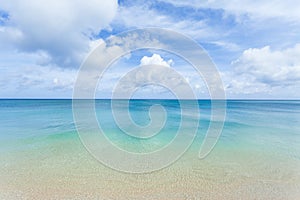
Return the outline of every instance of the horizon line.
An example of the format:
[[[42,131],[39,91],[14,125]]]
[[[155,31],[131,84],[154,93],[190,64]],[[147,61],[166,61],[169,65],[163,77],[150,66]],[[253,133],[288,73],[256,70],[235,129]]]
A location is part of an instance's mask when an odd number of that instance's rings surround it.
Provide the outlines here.
[[[218,99],[211,99],[207,98],[199,99],[184,99],[166,98],[140,98],[122,99],[104,98],[83,99],[64,98],[27,98],[21,97],[23,98],[0,98],[0,100],[226,100],[238,100],[243,101],[241,100],[254,101],[300,101],[300,99],[291,99],[277,98],[279,99],[273,98],[236,98]]]

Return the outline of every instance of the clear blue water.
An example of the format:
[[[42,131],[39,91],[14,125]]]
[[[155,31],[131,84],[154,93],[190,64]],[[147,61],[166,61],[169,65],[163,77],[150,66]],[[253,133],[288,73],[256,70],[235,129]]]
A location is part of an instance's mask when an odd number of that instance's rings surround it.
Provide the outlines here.
[[[227,102],[227,116],[222,134],[214,150],[202,161],[197,158],[199,150],[210,121],[210,100],[199,100],[200,118],[197,136],[190,148],[182,159],[175,163],[175,167],[157,174],[157,176],[165,176],[164,181],[172,180],[178,182],[184,176],[188,176],[184,183],[190,188],[203,187],[207,181],[215,191],[220,187],[220,192],[225,192],[227,187],[239,189],[248,197],[254,194],[248,191],[255,191],[255,198],[264,195],[282,198],[287,195],[284,191],[295,196],[300,185],[300,101],[253,101],[231,100]],[[73,119],[72,108],[72,100],[0,100],[0,192],[7,192],[10,188],[13,197],[15,191],[19,190],[29,194],[35,195],[40,192],[39,187],[35,188],[36,182],[42,185],[43,193],[51,188],[56,191],[54,187],[62,181],[66,183],[65,187],[75,192],[78,179],[82,182],[92,182],[86,188],[102,184],[106,181],[114,180],[122,185],[123,179],[131,178],[124,175],[115,174],[111,171],[106,171],[102,168],[97,171],[98,162],[92,163],[93,159],[87,152],[80,141]],[[124,134],[118,127],[113,119],[110,100],[96,100],[96,106],[98,120],[108,138],[117,145],[129,151],[144,152],[152,151],[165,145],[173,138],[180,123],[180,108],[177,100],[130,100],[130,113],[134,121],[140,125],[146,125],[149,121],[148,110],[152,104],[161,104],[166,109],[168,116],[165,126],[158,135],[147,140],[135,138]],[[196,120],[194,111],[190,110],[187,117],[191,121]],[[122,106],[124,102],[120,100],[117,112],[125,111]],[[187,124],[184,128],[188,137],[190,128]],[[133,184],[139,184],[139,180],[136,176],[136,183],[132,178]],[[102,180],[96,178],[104,172]],[[105,191],[111,191],[107,187]],[[125,187],[124,192],[128,192]],[[268,195],[265,191],[269,191]]]
[[[232,144],[243,145],[243,144],[276,146],[279,149],[298,149],[300,134],[300,101],[248,101],[232,100],[227,102],[227,114],[224,129],[221,136],[219,145]],[[76,128],[73,121],[72,108],[72,100],[0,100],[0,133],[1,145],[0,150],[9,145],[5,141],[12,142],[28,138],[41,137],[71,133],[76,137]],[[131,100],[130,105],[130,112],[133,119],[138,125],[146,125],[149,121],[148,111],[151,105],[156,104],[161,104],[166,110],[168,114],[166,124],[162,131],[168,133],[166,138],[173,137],[172,132],[175,133],[180,123],[180,109],[179,102],[175,100]],[[114,121],[111,111],[111,104],[110,100],[96,100],[96,106],[98,121],[109,137],[113,135],[117,137],[122,137],[121,131]],[[210,101],[206,100],[199,100],[200,118],[198,136],[202,139],[209,124],[210,118]],[[196,120],[192,113],[189,120]],[[120,112],[124,111],[120,105]],[[186,127],[188,133],[189,127]]]

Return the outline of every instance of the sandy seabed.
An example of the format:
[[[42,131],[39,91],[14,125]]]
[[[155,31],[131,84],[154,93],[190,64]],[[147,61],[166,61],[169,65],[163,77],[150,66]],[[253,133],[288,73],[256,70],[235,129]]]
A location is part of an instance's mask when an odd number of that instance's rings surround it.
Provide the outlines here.
[[[269,160],[262,161],[251,158],[251,153],[246,151],[236,155],[224,150],[217,149],[204,160],[199,160],[191,150],[175,163],[169,167],[149,174],[129,174],[115,171],[101,164],[90,156],[83,148],[75,149],[79,146],[74,144],[67,151],[64,144],[41,151],[26,151],[0,159],[6,164],[1,165],[0,194],[0,199],[123,199],[271,199],[300,199],[300,187],[299,161],[289,163],[291,169],[284,170],[277,159],[274,166]],[[254,162],[262,162],[260,165]]]

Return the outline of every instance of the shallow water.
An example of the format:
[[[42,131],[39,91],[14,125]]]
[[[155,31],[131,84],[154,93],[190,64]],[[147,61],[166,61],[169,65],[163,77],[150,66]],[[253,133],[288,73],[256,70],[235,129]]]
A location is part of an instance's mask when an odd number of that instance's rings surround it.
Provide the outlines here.
[[[227,101],[227,116],[221,137],[213,151],[203,160],[198,159],[199,150],[209,124],[210,116],[210,101],[199,101],[200,118],[197,136],[189,150],[174,164],[164,169],[147,174],[128,174],[112,170],[94,159],[83,146],[76,131],[72,113],[72,100],[0,100],[0,199],[93,199],[97,198],[106,199],[235,199],[300,199],[300,181],[300,101]],[[118,127],[114,121],[110,106],[110,100],[96,100],[96,107],[98,120],[108,138],[116,145],[129,151],[147,153],[164,146],[174,137],[179,126],[181,118],[179,102],[174,100],[131,100],[130,105],[130,113],[134,121],[140,125],[146,125],[149,121],[148,108],[154,104],[161,104],[166,109],[168,116],[165,126],[158,135],[148,140],[137,139],[124,134]],[[187,116],[190,121],[197,120],[195,113],[191,110]],[[124,111],[122,104],[125,102],[119,101],[118,112]],[[188,137],[190,126],[183,127]]]

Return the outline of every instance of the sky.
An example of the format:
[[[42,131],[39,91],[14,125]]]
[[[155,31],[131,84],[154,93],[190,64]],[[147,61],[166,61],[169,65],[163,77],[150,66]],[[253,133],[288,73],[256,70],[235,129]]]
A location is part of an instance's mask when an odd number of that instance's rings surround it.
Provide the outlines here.
[[[205,49],[218,69],[222,79],[227,99],[300,99],[300,4],[295,0],[278,1],[260,0],[246,0],[242,1],[232,0],[165,0],[141,1],[119,0],[89,0],[85,1],[73,0],[54,0],[50,1],[42,0],[0,0],[0,98],[72,98],[74,84],[80,67],[91,51],[106,40],[114,35],[134,29],[151,27],[164,28],[181,33],[194,40]],[[153,50],[149,49],[133,52],[115,62],[99,82],[95,97],[102,98],[110,98],[112,90],[118,79],[127,71],[135,67],[147,64],[157,64],[172,68],[181,73],[194,91],[198,98],[209,98],[209,94],[203,80],[195,72],[192,66],[181,58],[164,51]],[[160,86],[150,85],[136,92],[135,97],[140,98],[172,98],[172,94]]]

